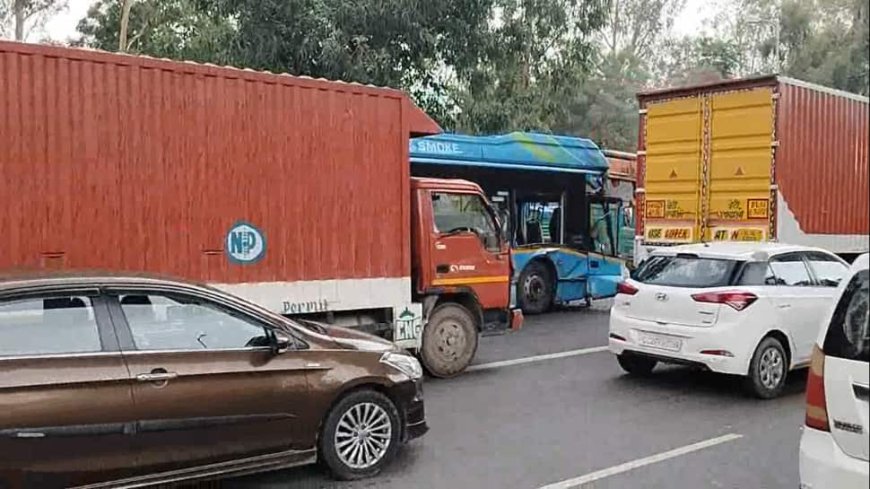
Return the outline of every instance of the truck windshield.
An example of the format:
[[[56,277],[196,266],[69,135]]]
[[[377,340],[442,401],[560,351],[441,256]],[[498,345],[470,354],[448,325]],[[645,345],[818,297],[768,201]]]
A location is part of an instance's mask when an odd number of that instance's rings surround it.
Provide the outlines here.
[[[702,258],[691,256],[653,256],[644,262],[635,273],[634,279],[639,282],[654,285],[695,288],[715,287],[728,285],[739,262],[734,260],[706,258]]]
[[[498,240],[499,232],[492,216],[488,210],[486,205],[480,196],[475,194],[447,193],[436,193],[432,196],[435,225],[438,232],[447,234],[468,231],[477,234],[488,248],[494,247],[498,249]]]

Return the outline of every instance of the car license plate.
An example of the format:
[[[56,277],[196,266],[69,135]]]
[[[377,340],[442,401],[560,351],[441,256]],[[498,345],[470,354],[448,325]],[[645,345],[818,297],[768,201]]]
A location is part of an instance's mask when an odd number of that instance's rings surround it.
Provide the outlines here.
[[[643,346],[671,351],[680,351],[682,346],[682,339],[661,335],[646,333],[642,333],[639,338],[639,343]]]

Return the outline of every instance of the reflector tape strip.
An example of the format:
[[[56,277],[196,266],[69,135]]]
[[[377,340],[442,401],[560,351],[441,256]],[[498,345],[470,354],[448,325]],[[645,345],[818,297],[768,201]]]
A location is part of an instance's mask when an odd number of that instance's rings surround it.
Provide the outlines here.
[[[432,286],[466,285],[488,284],[495,283],[507,283],[511,280],[509,276],[481,276],[477,277],[470,277],[452,278],[436,279],[432,281]]]

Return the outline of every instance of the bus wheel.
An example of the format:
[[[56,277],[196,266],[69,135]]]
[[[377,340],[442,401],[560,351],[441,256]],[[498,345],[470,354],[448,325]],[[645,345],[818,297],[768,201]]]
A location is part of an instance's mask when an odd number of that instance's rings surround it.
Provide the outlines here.
[[[476,322],[471,313],[463,306],[453,303],[446,303],[438,306],[431,312],[423,332],[421,355],[423,365],[432,376],[442,378],[452,377],[462,372],[471,362],[476,352],[478,344],[478,334]]]
[[[548,311],[552,305],[555,291],[554,281],[550,271],[546,265],[540,261],[533,261],[526,266],[521,274],[517,285],[518,289],[517,294],[523,312],[529,314],[539,314]]]

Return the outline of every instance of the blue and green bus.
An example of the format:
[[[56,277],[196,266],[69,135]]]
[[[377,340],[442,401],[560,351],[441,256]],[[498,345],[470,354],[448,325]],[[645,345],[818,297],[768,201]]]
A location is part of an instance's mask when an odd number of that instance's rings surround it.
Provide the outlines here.
[[[411,172],[414,176],[465,179],[479,184],[489,196],[501,221],[505,238],[511,244],[517,302],[527,314],[542,313],[554,306],[588,304],[594,299],[615,296],[617,283],[628,274],[621,250],[630,249],[620,245],[621,229],[628,226],[629,207],[623,198],[606,194],[608,161],[595,142],[582,138],[518,132],[499,136],[473,136],[442,134],[412,139],[410,143]]]

